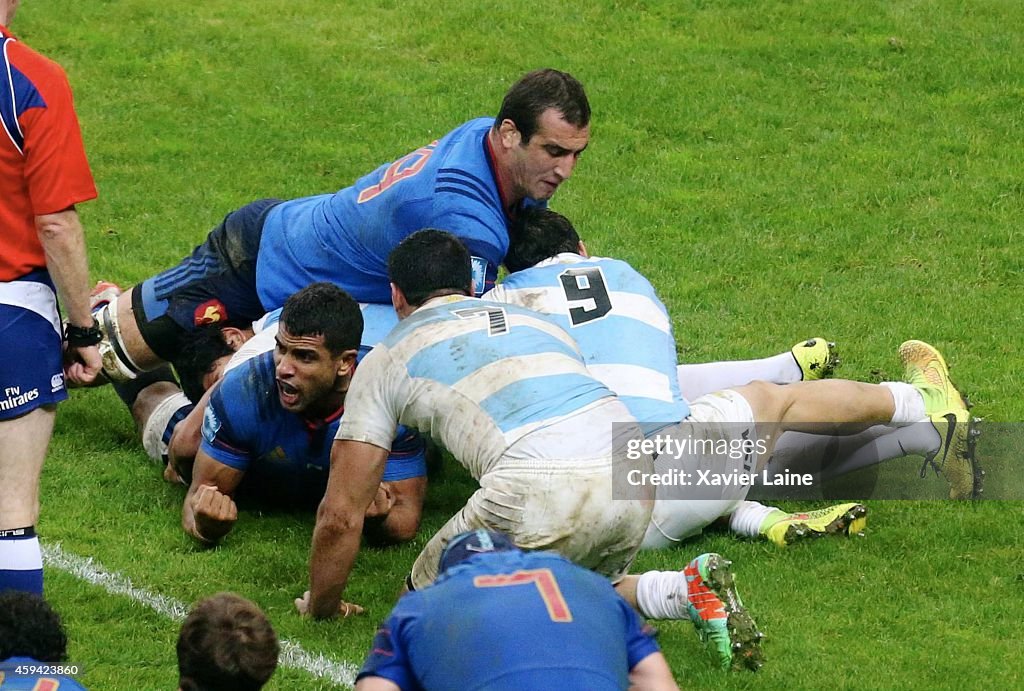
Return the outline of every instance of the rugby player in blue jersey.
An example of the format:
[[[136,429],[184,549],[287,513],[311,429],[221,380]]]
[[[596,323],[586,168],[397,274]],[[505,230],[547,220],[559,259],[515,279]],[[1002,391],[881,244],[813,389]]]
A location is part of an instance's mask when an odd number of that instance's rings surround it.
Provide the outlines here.
[[[633,689],[640,691],[670,691],[678,688],[650,629],[605,579],[551,552],[522,552],[506,533],[477,529],[454,537],[441,556],[437,581],[425,589],[404,595],[376,634],[371,651],[357,677],[356,691],[512,690],[557,688],[563,691],[606,691]]]
[[[100,309],[99,319],[103,333],[104,373],[113,381],[130,379],[165,362],[175,362],[190,332],[208,325],[245,327],[266,312],[281,306],[289,295],[314,281],[330,281],[342,287],[360,302],[387,304],[391,298],[385,263],[391,250],[405,237],[425,227],[445,228],[460,237],[471,250],[479,294],[493,283],[508,246],[508,223],[524,205],[545,203],[571,174],[589,139],[590,107],[582,85],[568,73],[547,69],[527,73],[507,91],[497,118],[472,119],[439,139],[371,172],[338,192],[291,200],[263,199],[231,212],[181,264],[139,284]]]
[[[215,542],[231,530],[238,516],[233,496],[243,479],[263,495],[289,505],[318,502],[326,486],[332,440],[344,411],[345,399],[355,368],[363,327],[360,307],[341,289],[330,283],[315,283],[290,297],[281,313],[274,351],[259,355],[231,370],[211,393],[203,418],[202,441],[192,469],[191,483],[182,508],[182,524],[185,531],[202,542]],[[416,433],[402,429],[395,433],[373,513],[380,516],[375,532],[388,541],[410,540],[418,526],[426,484],[423,442]]]

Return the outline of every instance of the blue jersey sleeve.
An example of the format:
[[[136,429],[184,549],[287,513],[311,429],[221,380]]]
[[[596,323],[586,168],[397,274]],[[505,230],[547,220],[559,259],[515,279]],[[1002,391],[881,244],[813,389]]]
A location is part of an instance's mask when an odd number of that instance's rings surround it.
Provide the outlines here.
[[[627,653],[629,669],[631,670],[644,659],[653,653],[660,652],[660,648],[654,638],[655,632],[651,626],[642,620],[636,611],[623,599],[619,598],[626,626]]]
[[[462,211],[444,213],[433,219],[433,227],[446,230],[460,238],[466,246],[472,258],[474,286],[474,293],[478,297],[495,285],[498,268],[503,261],[508,248],[507,224],[504,218],[494,214],[492,209],[486,207],[483,211],[487,218],[482,218]]]
[[[403,691],[417,691],[422,688],[418,682],[411,667],[405,643],[408,639],[414,620],[410,611],[411,601],[416,598],[416,593],[409,593],[401,599],[386,622],[382,624],[375,635],[371,649],[358,675],[356,680],[369,676],[381,677],[395,683]]]
[[[427,471],[426,464],[426,445],[422,436],[415,430],[400,425],[391,447],[391,451],[385,466],[382,481],[396,481],[425,476]]]
[[[235,405],[244,400],[239,394],[237,383],[242,378],[235,373],[246,368],[239,367],[229,373],[213,393],[210,398],[203,416],[201,450],[213,459],[240,471],[247,471],[253,458],[245,442],[244,416],[232,415],[229,401],[236,401]]]

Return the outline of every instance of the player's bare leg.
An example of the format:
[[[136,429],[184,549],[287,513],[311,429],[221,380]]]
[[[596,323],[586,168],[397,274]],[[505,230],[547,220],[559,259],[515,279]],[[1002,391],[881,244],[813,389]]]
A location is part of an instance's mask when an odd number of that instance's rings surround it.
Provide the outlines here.
[[[784,431],[815,433],[854,434],[877,424],[886,424],[893,420],[896,409],[894,395],[888,386],[841,380],[823,380],[811,382],[798,382],[783,386],[759,381],[733,389],[748,402],[758,425],[772,434],[770,440],[773,445],[779,434]],[[922,400],[918,405],[923,416],[924,405]]]
[[[55,406],[43,406],[17,418],[0,422],[0,449],[4,449],[0,467],[0,496],[3,500],[0,504],[0,529],[11,528],[34,524],[38,518],[39,508],[38,492],[39,480],[55,421]]]
[[[150,384],[140,391],[134,401],[130,406],[133,419],[140,434],[145,430],[147,423],[159,407],[168,399],[182,393],[176,382],[165,380],[161,380]]]
[[[42,563],[38,540],[34,535],[34,527],[39,517],[39,480],[54,426],[56,406],[41,406],[22,416],[0,422],[0,528],[0,590],[11,588],[42,593]]]
[[[122,293],[112,305],[116,305],[116,324],[120,339],[120,343],[131,362],[140,370],[147,371],[165,363],[153,352],[145,341],[138,327],[132,306],[135,286]]]
[[[128,382],[136,378],[140,373],[152,370],[165,363],[149,347],[138,328],[132,307],[132,300],[135,288],[123,292],[116,284],[100,280],[91,292],[91,310],[99,325],[103,335],[99,348],[103,366],[103,376],[96,379],[95,386],[111,382]]]

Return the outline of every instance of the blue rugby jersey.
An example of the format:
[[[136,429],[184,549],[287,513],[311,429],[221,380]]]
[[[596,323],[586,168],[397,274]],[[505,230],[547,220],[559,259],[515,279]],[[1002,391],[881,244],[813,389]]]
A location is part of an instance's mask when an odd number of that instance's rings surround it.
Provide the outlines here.
[[[365,357],[346,397],[347,413],[339,429],[338,438],[362,441],[385,447],[400,423],[436,438],[478,479],[492,467],[510,446],[529,434],[590,410],[602,402],[615,401],[613,394],[587,371],[573,339],[562,329],[539,314],[523,308],[459,296],[450,296],[429,301],[405,319]],[[596,434],[581,435],[579,453],[597,450]],[[611,454],[611,446],[599,449],[601,454]],[[554,461],[567,456],[551,456]]]
[[[228,372],[210,398],[203,420],[201,449],[213,459],[246,473],[248,483],[250,472],[261,484],[280,487],[281,491],[296,496],[322,496],[330,467],[330,452],[343,410],[324,420],[312,421],[282,408],[276,387],[273,352],[266,352],[247,361]],[[426,475],[425,444],[416,432],[400,427],[392,439],[381,446],[392,448],[382,479],[393,481]]]
[[[689,407],[678,386],[676,346],[667,310],[649,281],[624,261],[600,257],[586,258],[574,253],[564,253],[512,274],[484,297],[494,301],[525,306],[549,316],[576,340],[590,372],[616,394],[639,421],[648,435],[689,415]]]
[[[357,180],[355,184],[338,192],[287,201],[272,209],[264,224],[257,262],[257,292],[267,310],[281,306],[290,294],[315,281],[330,281],[345,289],[359,302],[390,303],[390,290],[386,267],[389,253],[406,237],[419,230],[430,227],[448,231],[461,238],[472,254],[478,295],[493,284],[508,247],[507,220],[485,141],[494,119],[482,118],[467,122],[445,136]]]
[[[508,551],[479,554],[449,569],[431,586],[404,596],[378,631],[359,677],[377,676],[389,679],[405,691],[412,689],[512,690],[557,688],[563,691],[599,691],[629,688],[628,671],[659,648],[637,613],[618,595],[607,580],[552,553]]]

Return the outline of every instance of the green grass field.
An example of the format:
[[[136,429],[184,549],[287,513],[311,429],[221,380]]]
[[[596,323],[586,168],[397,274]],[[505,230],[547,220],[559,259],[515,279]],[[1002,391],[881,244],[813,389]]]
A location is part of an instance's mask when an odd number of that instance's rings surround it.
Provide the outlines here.
[[[259,197],[292,197],[332,191],[474,116],[493,115],[507,86],[529,68],[553,66],[573,72],[586,85],[594,111],[591,146],[551,206],[572,218],[594,254],[624,257],[652,279],[673,315],[681,360],[690,362],[771,355],[805,337],[823,334],[841,344],[844,377],[874,381],[899,376],[896,348],[906,338],[923,338],[942,349],[979,415],[1006,424],[1024,420],[1023,260],[1024,154],[1018,136],[1024,121],[1024,5],[1013,1],[948,2],[669,1],[581,3],[278,0],[171,3],[154,0],[25,0],[12,29],[27,43],[61,62],[69,73],[100,198],[79,208],[87,229],[92,276],[129,285],[177,262],[229,211]],[[1020,623],[1024,618],[1024,513],[1021,502],[873,501],[866,538],[817,542],[784,550],[713,533],[675,551],[641,554],[637,567],[675,569],[702,551],[718,551],[733,559],[746,603],[766,632],[768,664],[757,675],[718,672],[684,621],[660,625],[662,645],[681,686],[704,688],[1012,688],[1024,685]],[[235,590],[262,604],[282,637],[337,663],[359,663],[420,546],[472,490],[473,483],[453,466],[432,484],[422,536],[405,548],[363,552],[347,596],[369,607],[369,617],[317,624],[295,616],[291,601],[304,590],[312,515],[247,511],[222,549],[200,550],[177,527],[182,490],[164,484],[135,441],[130,418],[110,390],[77,391],[61,409],[43,480],[41,535],[52,551],[46,592],[66,621],[83,683],[94,689],[174,689],[176,620],[70,573],[72,561],[153,595],[186,604],[218,590]],[[1021,437],[1010,428],[995,442],[1002,478],[1014,479]],[[270,689],[333,688],[330,682],[293,668],[281,668]],[[901,464],[889,472],[917,473],[917,464]]]

